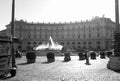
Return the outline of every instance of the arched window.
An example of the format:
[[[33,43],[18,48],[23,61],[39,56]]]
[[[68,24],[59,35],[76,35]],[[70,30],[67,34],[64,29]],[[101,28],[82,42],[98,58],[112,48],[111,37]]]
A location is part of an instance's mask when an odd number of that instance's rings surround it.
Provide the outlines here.
[[[83,42],[83,44],[86,44],[86,42]]]
[[[42,43],[43,42],[39,42],[40,46]]]
[[[88,44],[92,44],[90,41]]]
[[[67,42],[67,45],[71,44],[69,43],[71,42]]]
[[[97,41],[97,44],[100,44],[100,41]]]
[[[62,45],[64,45],[64,42],[61,42]]]
[[[79,41],[78,44],[81,44]]]
[[[38,43],[34,42],[32,43],[35,45]]]
[[[72,42],[73,46],[75,43],[76,42]]]

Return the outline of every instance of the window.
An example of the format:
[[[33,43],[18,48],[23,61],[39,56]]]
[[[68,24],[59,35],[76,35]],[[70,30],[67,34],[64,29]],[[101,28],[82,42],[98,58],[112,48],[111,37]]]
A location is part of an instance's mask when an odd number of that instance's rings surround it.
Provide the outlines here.
[[[106,49],[108,49],[108,41],[106,41]]]
[[[67,45],[71,44],[69,43],[71,42],[67,42]]]
[[[86,44],[86,42],[83,42],[83,44]]]
[[[97,50],[100,50],[101,48],[101,46],[99,44],[97,47]]]
[[[31,43],[32,42],[28,42],[26,43],[30,45]]]
[[[107,30],[106,32],[106,38],[108,35]]]
[[[30,33],[28,36],[28,39],[30,39]]]
[[[78,39],[80,39],[80,35],[78,35]]]
[[[91,38],[91,34],[89,34],[89,38]]]
[[[87,35],[83,34],[83,37],[86,38],[86,36]]]
[[[62,45],[64,45],[64,42],[61,42]]]
[[[92,44],[90,41],[88,44]]]
[[[83,45],[83,49],[86,49],[88,47],[84,46]]]
[[[99,32],[99,28],[97,28],[98,33]]]
[[[90,44],[89,49],[92,49],[92,46]]]
[[[89,32],[91,32],[90,25],[89,27]]]
[[[85,25],[84,28],[85,30]]]
[[[100,41],[97,41],[97,44],[100,44]]]
[[[34,45],[38,43],[34,42],[33,42]]]
[[[79,41],[78,44],[81,44]]]
[[[34,33],[34,39],[36,39],[36,35]]]
[[[75,44],[75,42],[72,42],[72,44]]]
[[[100,34],[98,32],[97,37],[100,37]]]
[[[47,39],[47,35],[45,35],[45,39]]]
[[[42,42],[39,42],[39,44],[42,44]]]

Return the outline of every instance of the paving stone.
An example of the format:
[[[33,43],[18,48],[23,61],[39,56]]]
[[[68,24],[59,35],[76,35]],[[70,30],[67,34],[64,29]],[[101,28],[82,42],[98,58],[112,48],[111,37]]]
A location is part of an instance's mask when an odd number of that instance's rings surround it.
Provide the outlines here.
[[[16,63],[18,64],[17,75],[15,77],[6,79],[2,81],[120,81],[120,73],[115,72],[106,68],[109,58],[103,59],[99,59],[101,58],[97,57],[97,60],[90,60],[91,65],[87,65],[85,64],[85,60],[78,60],[78,56],[73,56],[71,57],[71,61],[67,62],[63,62],[64,58],[65,57],[58,57],[60,56],[55,57],[55,62],[48,63],[46,62],[47,60],[45,56],[41,56],[37,57],[36,62],[37,63],[28,64],[24,64],[26,63],[26,59],[24,56],[20,59],[16,59]]]

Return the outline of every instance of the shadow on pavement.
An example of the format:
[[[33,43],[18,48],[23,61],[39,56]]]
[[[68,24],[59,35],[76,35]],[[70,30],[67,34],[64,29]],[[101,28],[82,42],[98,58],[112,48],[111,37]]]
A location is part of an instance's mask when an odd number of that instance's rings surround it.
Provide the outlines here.
[[[114,72],[119,73],[120,73],[120,70],[114,70]]]
[[[34,63],[29,63],[25,62],[27,63],[20,63],[16,65],[25,65],[32,64]]]
[[[61,61],[64,62],[70,62],[68,61]]]
[[[43,62],[40,64],[48,64],[53,62]]]
[[[2,76],[1,78],[0,76],[0,80],[6,80],[14,77],[10,76]]]
[[[117,73],[120,73],[120,70],[112,70],[112,69],[108,67],[106,68]]]

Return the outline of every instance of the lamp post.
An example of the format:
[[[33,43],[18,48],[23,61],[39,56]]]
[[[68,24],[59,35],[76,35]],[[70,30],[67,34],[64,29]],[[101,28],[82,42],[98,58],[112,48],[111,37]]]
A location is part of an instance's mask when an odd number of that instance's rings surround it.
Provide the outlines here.
[[[108,64],[107,63],[107,68],[109,68],[109,69],[117,71],[120,70],[120,59],[119,61],[120,57],[120,32],[119,28],[120,30],[119,25],[119,1],[117,0],[115,0],[115,21],[116,19],[115,24],[114,38],[114,55],[110,57]]]
[[[114,52],[115,56],[120,56],[120,32],[119,28],[120,30],[119,25],[119,1],[117,0],[115,0],[115,18],[116,22],[115,25],[115,29],[114,42],[114,50],[115,54]]]
[[[12,13],[11,26],[11,50],[12,62],[12,68],[15,68],[16,67],[15,60],[14,45],[14,18],[15,6],[15,0],[12,0]]]

